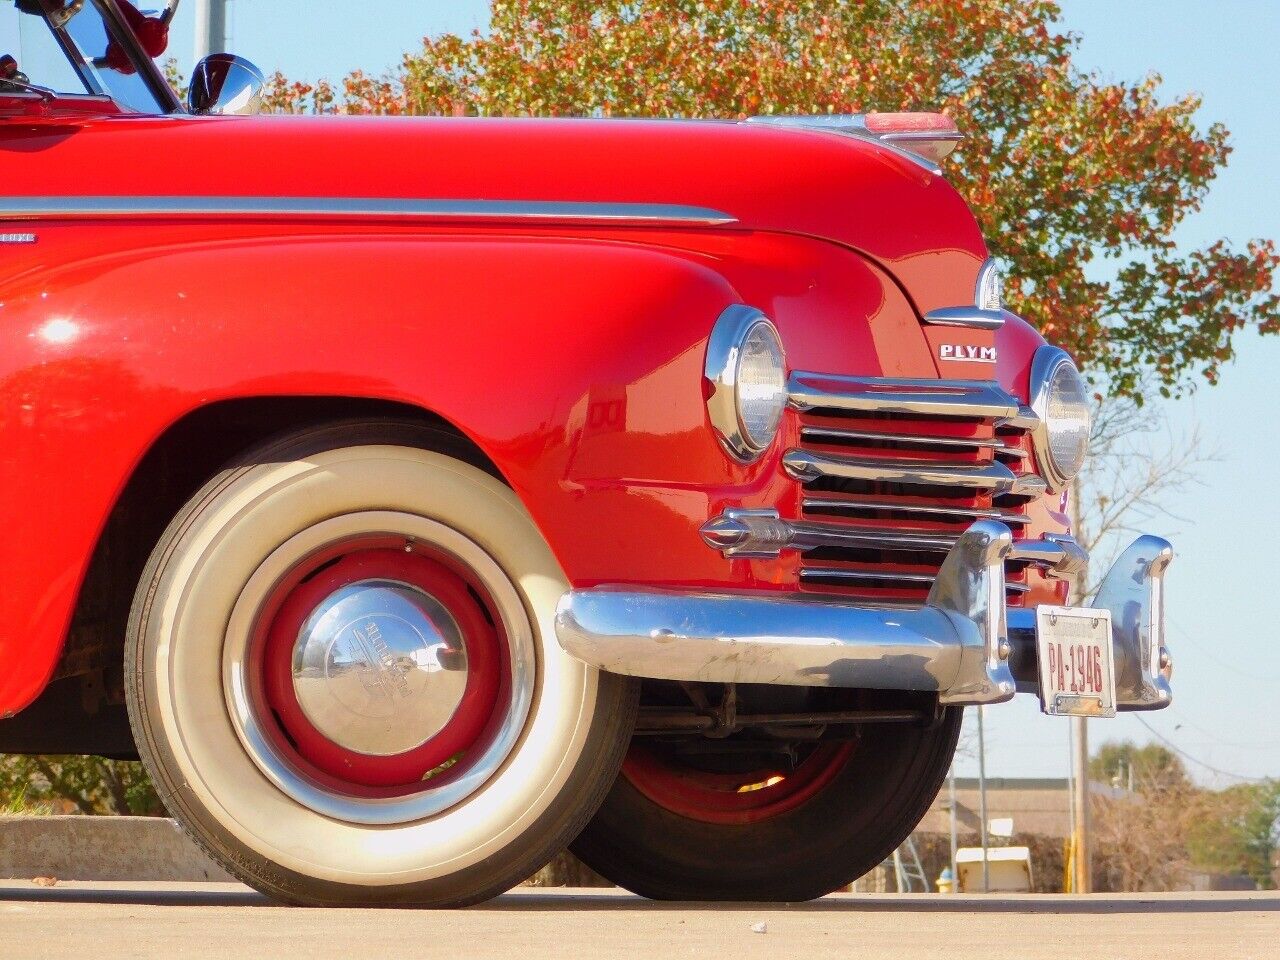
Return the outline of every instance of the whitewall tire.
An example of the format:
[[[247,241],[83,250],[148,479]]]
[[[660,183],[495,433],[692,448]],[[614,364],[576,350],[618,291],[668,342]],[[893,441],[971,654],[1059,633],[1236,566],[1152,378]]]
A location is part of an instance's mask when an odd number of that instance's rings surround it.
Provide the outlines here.
[[[167,807],[206,850],[238,877],[277,898],[293,903],[461,905],[494,896],[538,869],[575,837],[612,785],[630,736],[637,696],[634,682],[589,668],[560,651],[552,618],[567,581],[550,549],[517,497],[449,433],[386,420],[327,424],[254,450],[211,480],[185,507],[159,542],[138,587],[126,642],[126,685],[135,739]]]

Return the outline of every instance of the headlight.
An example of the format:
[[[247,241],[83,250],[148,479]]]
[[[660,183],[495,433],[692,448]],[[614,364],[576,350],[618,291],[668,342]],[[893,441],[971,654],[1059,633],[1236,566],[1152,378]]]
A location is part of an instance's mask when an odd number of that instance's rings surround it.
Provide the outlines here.
[[[1041,421],[1035,432],[1036,453],[1044,478],[1056,493],[1077,475],[1084,462],[1090,437],[1091,415],[1085,384],[1070,356],[1056,347],[1044,346],[1039,349],[1033,359],[1031,374],[1031,405]]]
[[[708,343],[705,374],[709,387],[707,403],[711,422],[724,448],[738,461],[751,462],[774,441],[787,399],[785,356],[776,328],[759,310],[743,305],[736,305],[727,309],[716,322]]]

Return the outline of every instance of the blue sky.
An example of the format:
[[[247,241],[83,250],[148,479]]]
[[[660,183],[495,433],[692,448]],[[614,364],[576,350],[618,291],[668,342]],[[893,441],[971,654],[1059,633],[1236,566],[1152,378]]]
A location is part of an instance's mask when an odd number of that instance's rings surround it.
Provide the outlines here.
[[[1187,754],[1218,770],[1245,776],[1280,776],[1280,725],[1272,717],[1271,700],[1280,683],[1280,648],[1270,574],[1276,568],[1267,541],[1280,535],[1275,491],[1280,470],[1280,430],[1277,426],[1280,339],[1248,335],[1238,341],[1240,357],[1216,388],[1203,387],[1190,398],[1166,404],[1172,437],[1184,436],[1197,425],[1220,456],[1202,472],[1203,485],[1168,504],[1179,519],[1159,519],[1148,526],[1173,541],[1179,557],[1171,569],[1169,610],[1176,667],[1174,707],[1141,719]],[[1154,70],[1164,76],[1166,96],[1198,91],[1203,97],[1202,120],[1226,122],[1236,151],[1200,212],[1182,226],[1177,239],[1189,249],[1226,237],[1234,242],[1280,234],[1280,189],[1275,172],[1280,146],[1280,73],[1274,68],[1280,43],[1280,4],[1267,0],[1063,0],[1063,25],[1082,36],[1077,63],[1114,80],[1134,80]],[[486,23],[488,4],[479,0],[390,0],[368,6],[327,0],[231,0],[231,47],[264,67],[301,79],[337,78],[357,67],[376,74],[389,69],[426,34],[469,31]],[[988,773],[993,776],[1063,776],[1067,769],[1066,723],[1039,716],[1035,702],[1022,698],[987,712]],[[1134,716],[1090,723],[1091,741],[1152,736]],[[189,70],[192,0],[186,0],[177,22],[173,51]],[[1226,783],[1228,779],[1192,761],[1188,767],[1206,782]],[[962,759],[960,773],[975,773],[974,761]]]

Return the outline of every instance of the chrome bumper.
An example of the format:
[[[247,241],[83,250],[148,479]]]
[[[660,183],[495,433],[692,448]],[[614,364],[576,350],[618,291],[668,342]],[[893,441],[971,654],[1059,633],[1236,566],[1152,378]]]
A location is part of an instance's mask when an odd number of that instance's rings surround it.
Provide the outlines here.
[[[1063,570],[1072,568],[1083,559],[1077,546],[1059,541],[1018,541],[1004,523],[981,519],[968,528],[947,555],[923,608],[904,609],[862,606],[810,595],[759,593],[701,593],[604,586],[569,592],[562,598],[555,623],[560,646],[576,658],[610,672],[657,679],[928,691],[937,691],[941,702],[953,705],[989,704],[1009,700],[1017,690],[1037,690],[1034,609],[1006,610],[1004,562],[1014,556],[1052,565],[1060,555]],[[1163,640],[1163,575],[1173,554],[1169,543],[1156,537],[1142,536],[1129,547],[1108,573],[1093,605],[1112,611],[1117,707],[1122,710],[1158,709],[1170,703],[1168,656]]]

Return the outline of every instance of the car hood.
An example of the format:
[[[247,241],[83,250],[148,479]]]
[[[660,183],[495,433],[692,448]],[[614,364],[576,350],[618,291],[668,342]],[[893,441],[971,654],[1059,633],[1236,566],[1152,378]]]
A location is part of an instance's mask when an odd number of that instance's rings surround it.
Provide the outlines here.
[[[267,117],[101,118],[72,128],[0,132],[8,163],[32,162],[34,176],[9,176],[10,192],[49,190],[37,169],[75,171],[74,178],[58,178],[62,188],[83,196],[161,195],[176,197],[335,197],[629,203],[693,206],[723,213],[728,222],[715,228],[806,234],[855,249],[892,271],[920,311],[972,302],[975,278],[987,251],[968,206],[944,178],[898,152],[871,141],[837,133],[737,122],[586,119],[416,118],[271,116]]]

